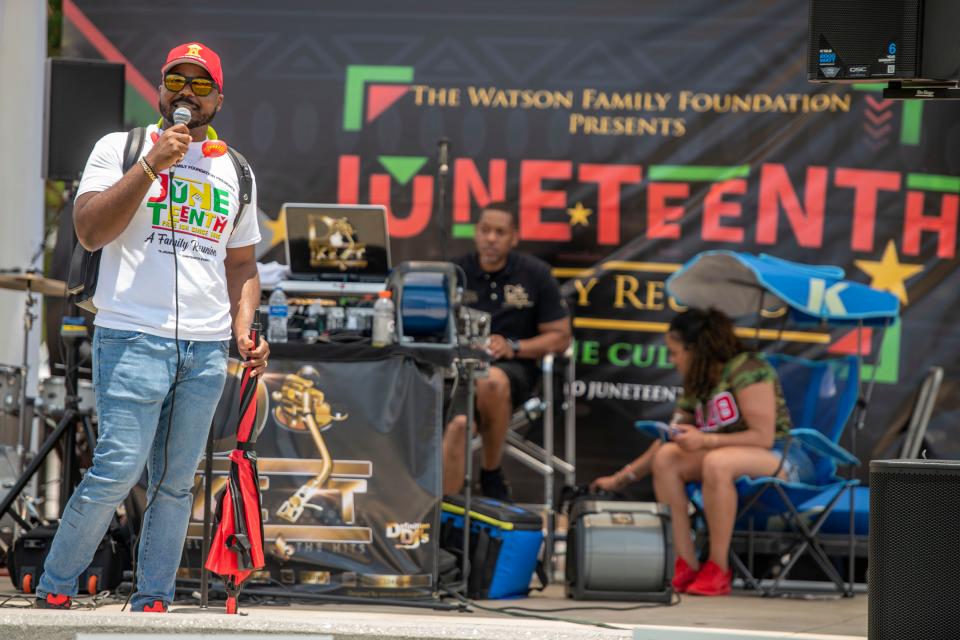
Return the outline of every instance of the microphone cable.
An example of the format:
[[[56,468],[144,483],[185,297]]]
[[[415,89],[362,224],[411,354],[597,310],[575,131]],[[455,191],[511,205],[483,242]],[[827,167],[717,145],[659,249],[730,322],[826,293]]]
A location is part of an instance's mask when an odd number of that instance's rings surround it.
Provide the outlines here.
[[[168,422],[163,447],[163,467],[154,494],[149,499],[143,513],[140,527],[136,535],[133,547],[131,568],[132,572],[131,590],[125,601],[121,611],[125,611],[138,585],[137,568],[137,559],[139,548],[140,537],[144,527],[147,515],[161,491],[168,465],[168,448],[173,425],[173,417],[175,409],[176,394],[182,360],[179,342],[179,285],[178,250],[172,200],[175,162],[168,170],[168,217],[170,226],[174,269],[175,334],[176,366],[172,390],[170,410],[168,416]],[[147,490],[149,492],[149,476]]]

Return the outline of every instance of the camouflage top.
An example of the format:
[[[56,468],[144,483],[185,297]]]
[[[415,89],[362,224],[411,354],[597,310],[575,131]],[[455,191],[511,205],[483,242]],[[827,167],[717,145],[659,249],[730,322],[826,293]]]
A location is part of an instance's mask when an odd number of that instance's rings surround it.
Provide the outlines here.
[[[702,400],[686,394],[680,397],[677,403],[677,408],[695,416],[696,426],[706,432],[729,433],[746,430],[747,426],[737,405],[736,394],[742,389],[756,383],[769,381],[773,383],[777,408],[775,428],[776,439],[788,438],[791,422],[780,382],[776,372],[766,359],[759,353],[743,352],[730,359],[725,365],[717,384],[711,392],[705,409]]]

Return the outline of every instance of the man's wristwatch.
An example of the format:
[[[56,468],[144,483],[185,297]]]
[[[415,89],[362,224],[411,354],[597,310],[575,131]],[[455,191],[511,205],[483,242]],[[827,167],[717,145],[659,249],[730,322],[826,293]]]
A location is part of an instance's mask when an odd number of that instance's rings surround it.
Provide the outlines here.
[[[519,354],[521,346],[519,340],[509,339],[507,341],[508,346],[511,348],[514,358]]]

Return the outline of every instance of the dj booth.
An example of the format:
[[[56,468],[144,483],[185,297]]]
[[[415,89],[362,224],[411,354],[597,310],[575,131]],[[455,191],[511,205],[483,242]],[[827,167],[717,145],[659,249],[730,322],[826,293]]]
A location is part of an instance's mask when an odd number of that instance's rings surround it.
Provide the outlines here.
[[[266,566],[250,582],[280,583],[297,591],[367,597],[409,597],[429,594],[436,589],[441,485],[442,371],[453,362],[449,351],[393,345],[377,349],[366,344],[313,343],[271,345],[270,366],[258,384],[258,437],[256,447],[262,495]],[[226,484],[229,465],[226,455],[233,448],[239,388],[238,378],[230,377],[214,422],[213,496]],[[195,486],[195,497],[181,577],[199,579],[205,493],[201,467]],[[240,363],[231,359],[232,373]]]
[[[284,204],[286,227],[285,248],[291,279],[281,283],[295,312],[287,325],[291,342],[271,344],[270,365],[257,384],[256,455],[260,481],[266,566],[250,580],[312,593],[357,597],[415,597],[437,592],[439,551],[444,375],[453,371],[455,363],[487,361],[489,356],[474,350],[489,333],[489,315],[463,306],[454,265],[447,263],[405,263],[392,270],[384,207],[377,206]],[[237,421],[239,376],[230,375],[214,421],[212,477],[207,488],[202,466],[194,487],[195,499],[180,577],[189,581],[201,578],[204,515],[208,512],[207,496],[216,496],[227,483]],[[393,294],[396,343],[380,348],[370,346],[373,294],[386,287]],[[239,361],[231,360],[231,375],[239,371]]]

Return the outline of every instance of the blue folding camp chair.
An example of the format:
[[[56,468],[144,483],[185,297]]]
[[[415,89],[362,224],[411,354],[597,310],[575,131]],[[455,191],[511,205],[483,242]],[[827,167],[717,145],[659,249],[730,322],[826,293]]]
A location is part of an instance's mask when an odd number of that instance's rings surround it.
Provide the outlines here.
[[[860,462],[838,443],[858,401],[859,361],[854,355],[836,359],[811,360],[778,354],[764,354],[780,378],[792,423],[790,447],[802,447],[816,468],[815,476],[809,483],[789,482],[773,476],[753,478],[744,475],[735,482],[740,501],[734,532],[734,537],[745,537],[748,558],[746,563],[731,549],[731,564],[748,586],[765,595],[777,593],[781,584],[802,555],[809,551],[816,562],[844,595],[852,595],[852,584],[847,585],[832,564],[818,539],[819,532],[844,493],[859,484],[859,480],[837,476],[837,465],[856,465]],[[754,541],[757,534],[777,536],[787,552],[778,554],[777,578],[771,587],[765,588],[753,572]],[[696,510],[698,529],[706,527],[700,483],[689,483],[687,492]],[[651,436],[666,437],[663,426],[649,421],[638,421],[635,427]],[[824,502],[813,517],[799,507],[818,495]],[[850,551],[852,559],[853,540],[851,532]]]
[[[797,561],[807,550],[844,595],[852,595],[854,548],[854,488],[859,481],[837,476],[837,465],[858,465],[857,458],[838,444],[854,407],[858,407],[855,426],[851,431],[851,450],[856,451],[855,433],[862,428],[875,381],[873,376],[861,394],[860,382],[860,358],[851,356],[834,360],[813,361],[772,354],[769,359],[779,374],[793,422],[791,446],[801,446],[815,463],[816,475],[811,483],[791,483],[774,478],[740,478],[737,483],[741,507],[735,527],[735,538],[746,526],[749,559],[752,555],[754,531],[772,529],[777,525],[787,530],[775,535],[790,536],[796,542],[783,553],[778,575],[773,587],[764,591],[748,566],[732,553],[732,564],[750,586],[764,593],[775,593]],[[786,319],[805,325],[856,327],[858,346],[863,328],[885,329],[897,321],[900,300],[894,294],[844,279],[844,270],[838,266],[799,264],[763,254],[757,255],[728,251],[705,251],[696,255],[666,280],[667,293],[683,305],[704,308],[714,307],[735,319],[754,314],[759,324],[762,310],[786,308]],[[843,494],[850,497],[849,556],[850,582],[847,586],[829,560],[818,535]],[[662,439],[670,436],[668,426],[641,420],[636,427]],[[820,495],[816,510],[802,517],[799,506]],[[691,501],[698,506],[703,503],[691,494]],[[762,337],[758,323],[757,340]]]
[[[814,463],[815,475],[809,482],[791,482],[775,477],[741,477],[736,484],[741,502],[734,532],[746,532],[748,549],[753,550],[752,536],[759,531],[769,531],[773,522],[784,529],[780,535],[793,537],[793,545],[781,556],[774,585],[764,589],[749,567],[736,554],[731,553],[732,564],[749,586],[766,594],[775,594],[800,557],[807,551],[843,595],[852,595],[852,584],[847,584],[833,565],[818,538],[821,528],[842,496],[859,484],[859,479],[837,475],[837,465],[859,465],[858,459],[838,444],[857,403],[859,387],[859,359],[853,356],[824,360],[810,360],[778,354],[767,354],[766,358],[777,371],[793,424],[789,447],[801,447]],[[820,494],[830,496],[823,508],[812,518],[800,511],[800,506]],[[851,528],[849,543],[853,549],[853,532]]]

